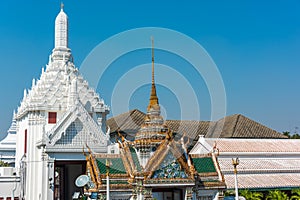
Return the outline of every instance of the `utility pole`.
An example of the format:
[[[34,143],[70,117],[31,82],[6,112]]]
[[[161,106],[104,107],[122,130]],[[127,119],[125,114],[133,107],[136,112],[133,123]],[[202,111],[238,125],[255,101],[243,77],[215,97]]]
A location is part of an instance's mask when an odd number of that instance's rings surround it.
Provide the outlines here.
[[[109,183],[109,178],[110,164],[108,160],[106,160],[106,180],[107,178],[106,182],[107,186],[106,184],[106,197],[107,195],[106,200],[110,200],[110,196]]]
[[[235,200],[238,200],[239,199],[238,192],[238,187],[237,172],[237,165],[239,165],[239,159],[238,157],[234,159],[232,159],[232,163],[234,167],[234,171],[235,183]]]

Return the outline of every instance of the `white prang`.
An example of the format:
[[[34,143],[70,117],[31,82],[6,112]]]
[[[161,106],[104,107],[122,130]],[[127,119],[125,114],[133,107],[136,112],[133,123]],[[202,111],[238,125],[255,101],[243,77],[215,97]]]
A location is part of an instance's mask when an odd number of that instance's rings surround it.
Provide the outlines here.
[[[63,47],[67,48],[68,44],[68,18],[66,14],[64,12],[62,7],[61,10],[57,17],[56,16],[55,25],[55,48]]]
[[[39,80],[32,79],[32,87],[28,90],[24,89],[24,95],[15,115],[17,140],[16,144],[16,165],[17,175],[21,177],[21,192],[20,197],[33,200],[46,199],[53,199],[54,193],[53,184],[50,180],[54,180],[55,177],[54,168],[56,161],[79,161],[86,160],[81,149],[87,145],[94,151],[100,153],[107,153],[107,146],[109,142],[109,133],[106,132],[106,116],[109,112],[109,108],[95,91],[94,89],[90,88],[88,83],[80,74],[73,62],[71,51],[68,47],[68,19],[62,8],[55,21],[55,46],[49,58],[48,64],[42,70]],[[49,121],[49,112],[56,112],[56,122]]]

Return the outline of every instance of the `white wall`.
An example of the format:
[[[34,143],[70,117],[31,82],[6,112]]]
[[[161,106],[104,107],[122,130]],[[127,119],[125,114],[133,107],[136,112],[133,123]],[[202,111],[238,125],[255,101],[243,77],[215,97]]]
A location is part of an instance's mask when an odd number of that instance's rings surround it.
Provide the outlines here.
[[[4,199],[7,197],[19,197],[20,193],[20,177],[16,176],[13,175],[14,169],[15,168],[9,167],[0,167],[0,197],[4,197]]]

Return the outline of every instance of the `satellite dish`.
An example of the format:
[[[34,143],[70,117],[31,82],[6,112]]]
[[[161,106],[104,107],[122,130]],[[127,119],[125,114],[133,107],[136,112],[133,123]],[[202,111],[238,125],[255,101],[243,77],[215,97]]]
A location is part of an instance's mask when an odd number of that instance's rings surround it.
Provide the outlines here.
[[[87,183],[91,180],[90,179],[87,175],[81,175],[76,179],[75,184],[77,187],[83,187],[87,184],[89,184]]]

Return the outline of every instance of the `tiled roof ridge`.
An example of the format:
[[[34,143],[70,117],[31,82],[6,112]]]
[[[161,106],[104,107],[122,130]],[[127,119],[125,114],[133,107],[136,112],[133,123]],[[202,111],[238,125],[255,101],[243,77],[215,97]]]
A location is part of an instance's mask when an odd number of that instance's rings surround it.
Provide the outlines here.
[[[257,126],[261,128],[259,129],[262,129],[262,133],[265,134],[267,130],[273,137],[277,137],[281,136],[283,138],[288,138],[284,136],[279,132],[273,129],[266,126],[260,122],[250,119],[250,118],[243,115],[240,115],[240,120],[238,122],[240,123],[236,123],[236,126],[244,126],[243,123],[247,123],[246,125],[247,129],[249,126],[249,132],[251,132],[253,128],[253,126]],[[234,132],[234,135],[239,133]],[[263,136],[260,137],[263,138]]]
[[[238,114],[234,114],[233,116],[232,114],[232,118],[234,116],[235,117],[236,115],[236,118],[232,132],[232,136],[233,136],[236,130],[236,128],[238,124],[241,117],[242,116],[244,115]]]
[[[206,121],[198,120],[187,120],[173,119],[167,119],[164,121],[175,122],[192,122],[190,123],[195,122],[206,122],[209,123],[214,121],[208,121],[204,120]]]
[[[254,140],[260,141],[267,140],[265,141],[277,140],[275,141],[280,140],[285,141],[288,139],[284,138],[204,138],[207,140],[217,141],[224,140],[226,141],[227,139],[227,141],[232,140],[236,141],[240,140],[244,140],[251,141],[249,140],[256,141]],[[294,140],[297,141],[297,139]],[[300,141],[299,139],[298,141]]]
[[[138,109],[134,109],[129,111],[131,113],[130,116],[134,113],[137,112],[141,114],[146,114]]]
[[[129,147],[129,145],[125,142],[123,145],[122,151],[120,151],[122,160],[123,160],[124,166],[126,169],[127,167],[128,173],[131,175],[129,176],[133,176],[133,175],[135,171],[135,166],[132,159]]]
[[[146,172],[150,172],[150,173],[156,170],[156,169],[159,165],[164,159],[169,151],[170,150],[169,141],[165,139],[158,147],[157,149],[148,161],[146,165],[145,170]],[[152,174],[149,176],[150,177]]]
[[[128,120],[132,116],[136,113],[138,112],[143,114],[145,114],[137,109],[133,109],[133,110],[128,111],[124,113],[122,113],[116,116],[112,117],[109,119],[107,120],[113,120],[116,124],[118,128],[122,127]],[[122,117],[125,116],[125,118],[123,119],[121,118],[121,121],[119,118],[121,117]]]
[[[167,124],[169,128],[175,132],[185,131],[181,129],[187,129],[192,128],[191,132],[192,136],[196,138],[200,134],[205,135],[205,137],[219,137],[246,138],[286,138],[279,132],[260,123],[255,121],[244,115],[239,113],[227,116],[215,121],[205,121],[191,120],[169,119],[165,120],[165,124]],[[127,112],[108,119],[108,123],[112,124],[112,132],[117,131],[118,127],[125,131],[127,129],[132,131],[133,130],[137,131],[140,123],[144,120],[144,113],[138,109],[134,109]],[[130,116],[132,118],[127,118]],[[131,123],[134,122],[135,124]]]
[[[187,163],[188,161],[185,156],[185,153],[189,156],[187,152],[183,153],[182,154],[183,149],[181,147],[181,152],[179,149],[175,141],[173,140],[170,145],[171,147],[170,151],[171,151],[174,156],[176,156],[177,159],[176,159],[178,163],[179,163],[186,173],[190,175],[194,173],[195,170],[193,165],[189,166],[188,165]]]

